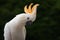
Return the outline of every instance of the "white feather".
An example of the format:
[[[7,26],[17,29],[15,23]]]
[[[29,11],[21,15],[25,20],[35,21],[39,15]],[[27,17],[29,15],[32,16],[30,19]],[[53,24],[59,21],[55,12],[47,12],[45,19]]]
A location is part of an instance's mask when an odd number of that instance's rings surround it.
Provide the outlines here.
[[[25,40],[25,36],[26,36],[26,29],[25,29],[25,23],[24,23],[25,21],[24,20],[25,20],[25,14],[20,14],[16,16],[15,18],[14,18],[10,21],[8,23],[7,22],[4,29],[4,38],[5,40]],[[24,19],[24,20],[23,20]]]

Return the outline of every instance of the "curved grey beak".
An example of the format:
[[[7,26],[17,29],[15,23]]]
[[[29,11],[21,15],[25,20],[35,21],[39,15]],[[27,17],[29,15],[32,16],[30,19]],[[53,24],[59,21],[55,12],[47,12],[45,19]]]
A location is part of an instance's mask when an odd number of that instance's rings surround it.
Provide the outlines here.
[[[26,25],[28,25],[28,26],[32,24],[32,21],[28,21],[27,20]]]

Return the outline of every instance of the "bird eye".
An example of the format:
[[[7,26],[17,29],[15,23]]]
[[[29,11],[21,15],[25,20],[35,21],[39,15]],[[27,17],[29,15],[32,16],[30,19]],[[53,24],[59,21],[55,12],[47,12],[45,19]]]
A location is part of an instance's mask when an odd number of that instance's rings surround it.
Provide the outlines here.
[[[29,18],[30,17],[26,18],[29,19]]]

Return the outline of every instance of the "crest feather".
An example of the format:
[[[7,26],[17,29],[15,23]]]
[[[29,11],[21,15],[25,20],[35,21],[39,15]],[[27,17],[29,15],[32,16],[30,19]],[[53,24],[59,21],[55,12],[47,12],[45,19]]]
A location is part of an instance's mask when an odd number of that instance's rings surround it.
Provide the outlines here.
[[[32,13],[37,7],[38,5],[39,7],[39,4],[35,4],[32,8],[30,7],[34,4],[32,2],[27,9],[27,4],[24,8],[25,13],[32,14]]]
[[[25,13],[29,13],[27,8],[27,4],[24,8]]]
[[[32,8],[32,13],[34,9],[38,6],[39,6],[39,4],[35,4]]]
[[[31,8],[32,10],[31,6],[34,4],[32,2],[29,6],[29,7],[28,9],[30,14],[32,12]]]

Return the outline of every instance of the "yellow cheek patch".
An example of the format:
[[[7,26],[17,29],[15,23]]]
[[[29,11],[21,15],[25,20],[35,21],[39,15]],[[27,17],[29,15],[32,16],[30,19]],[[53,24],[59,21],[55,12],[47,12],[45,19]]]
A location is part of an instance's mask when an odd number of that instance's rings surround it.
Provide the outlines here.
[[[27,9],[27,4],[24,8],[25,13],[32,14],[32,13],[37,6],[39,6],[39,4],[35,4],[32,8],[30,7],[34,4],[32,2]]]

